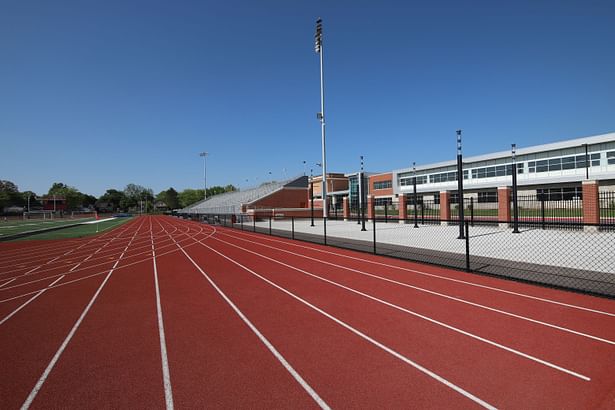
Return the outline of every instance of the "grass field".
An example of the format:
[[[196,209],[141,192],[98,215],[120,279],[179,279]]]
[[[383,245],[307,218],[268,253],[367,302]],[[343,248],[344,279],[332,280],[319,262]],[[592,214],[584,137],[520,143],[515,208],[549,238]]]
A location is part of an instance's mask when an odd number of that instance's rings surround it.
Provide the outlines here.
[[[31,235],[17,239],[14,241],[35,240],[49,240],[60,239],[77,238],[89,236],[104,232],[110,229],[119,226],[133,218],[118,218],[116,219],[111,219],[107,221],[104,220],[98,223],[87,224],[54,231]],[[73,219],[72,223],[78,222],[74,220]],[[80,221],[79,222],[86,222],[86,220]]]
[[[32,219],[26,220],[16,220],[0,221],[0,237],[13,235],[25,232],[41,230],[60,226],[76,224],[82,222],[93,220],[93,218],[85,218],[81,219],[77,219],[33,220]]]

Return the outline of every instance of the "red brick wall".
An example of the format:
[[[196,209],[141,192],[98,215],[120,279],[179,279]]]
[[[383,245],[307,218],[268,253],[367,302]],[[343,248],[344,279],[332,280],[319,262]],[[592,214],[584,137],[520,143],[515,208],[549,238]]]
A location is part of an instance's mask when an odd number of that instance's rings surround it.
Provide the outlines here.
[[[346,220],[347,219],[350,217],[349,198],[348,197],[344,197],[343,200],[343,216]]]
[[[398,209],[399,207],[399,218],[402,219],[406,219],[407,217],[407,203],[406,196],[402,194],[402,195],[399,196]]]
[[[249,205],[257,207],[284,208],[308,208],[308,203],[306,200],[306,189],[285,188],[255,202]],[[315,206],[317,203],[315,200]]]
[[[375,199],[373,195],[368,195],[367,202],[367,218],[369,219],[373,219],[375,215]]]
[[[511,222],[511,212],[510,205],[511,191],[512,191],[510,187],[498,187],[498,221],[505,222]]]
[[[441,191],[440,194],[440,218],[443,220],[450,220],[451,218],[450,205],[450,201],[451,197],[450,192],[446,191]]]
[[[377,189],[379,190],[374,189],[374,183],[377,182],[388,181],[392,181],[392,173],[383,174],[375,175],[369,177],[369,193],[375,195],[379,196],[386,195],[393,195],[393,191],[392,187],[385,189]]]
[[[597,181],[582,181],[583,203],[583,223],[596,224],[600,223],[599,194],[599,185]]]

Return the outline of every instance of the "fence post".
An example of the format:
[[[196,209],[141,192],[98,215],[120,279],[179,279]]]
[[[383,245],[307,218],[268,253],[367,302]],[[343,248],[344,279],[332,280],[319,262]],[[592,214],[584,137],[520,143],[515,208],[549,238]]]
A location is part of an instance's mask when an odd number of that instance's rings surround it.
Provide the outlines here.
[[[291,239],[295,240],[294,235],[295,232],[294,227],[294,216],[291,216],[291,228],[292,226],[291,233]]]
[[[465,221],[465,230],[466,260],[466,270],[467,272],[471,272],[470,262],[470,258],[469,237],[469,225],[468,221]]]
[[[385,201],[384,208],[384,213],[385,219],[385,223],[388,223],[388,206],[386,202]]]
[[[474,226],[474,202],[473,197],[470,197],[470,207],[471,225]]]
[[[326,231],[327,219],[325,218],[323,218],[323,223],[324,241],[324,245],[327,245],[327,238]]]
[[[424,201],[421,205],[421,224],[423,225],[425,224],[425,220],[424,209],[425,211]]]
[[[269,216],[269,235],[272,235],[272,218],[273,217]]]
[[[244,230],[243,225],[243,215],[240,215],[241,231],[242,231]]]
[[[373,221],[373,253],[376,254],[377,254],[376,243],[376,218],[374,214],[372,221]]]
[[[542,229],[545,229],[545,205],[544,196],[541,196],[541,215]]]
[[[256,214],[253,214],[253,232],[256,232]]]

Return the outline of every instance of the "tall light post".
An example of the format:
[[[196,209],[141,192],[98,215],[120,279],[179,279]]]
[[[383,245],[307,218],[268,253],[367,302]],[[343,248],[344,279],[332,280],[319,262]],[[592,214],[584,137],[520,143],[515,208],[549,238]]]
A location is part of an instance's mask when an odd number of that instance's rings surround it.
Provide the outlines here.
[[[208,152],[202,152],[198,155],[201,157],[203,157],[204,163],[204,200],[208,199],[207,198],[207,182],[206,163],[206,159],[208,155]]]
[[[417,187],[416,168],[416,164],[417,163],[413,162],[413,189],[414,221],[414,228],[418,228],[418,223],[417,204]]]
[[[326,148],[324,106],[324,85],[323,62],[323,52],[322,29],[322,19],[318,18],[316,22],[315,45],[315,52],[320,56],[320,83],[321,105],[321,109],[317,116],[321,124],[322,150],[322,187],[323,217],[326,221],[328,215],[327,198],[326,160]]]
[[[462,130],[456,130],[457,138],[457,169],[458,177],[457,175],[458,183],[458,200],[459,222],[459,239],[465,239],[464,228],[464,217],[463,184],[462,153],[461,136]]]
[[[360,156],[360,162],[361,160],[360,168],[360,172],[358,180],[359,184],[359,207],[360,205],[359,215],[361,219],[361,223],[362,227],[361,231],[366,231],[365,224],[365,216],[363,196],[363,173],[364,167],[363,156]]]
[[[517,185],[517,176],[516,153],[516,144],[511,144],[512,164],[512,178],[513,212],[513,233],[520,233],[518,229],[518,208]]]

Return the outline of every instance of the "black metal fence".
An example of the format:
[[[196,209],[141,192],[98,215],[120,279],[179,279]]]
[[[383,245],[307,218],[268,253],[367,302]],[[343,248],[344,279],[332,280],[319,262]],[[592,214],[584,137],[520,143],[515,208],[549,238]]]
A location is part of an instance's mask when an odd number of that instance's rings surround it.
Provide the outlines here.
[[[600,218],[600,224],[604,225],[603,229],[609,229],[609,225],[615,224],[615,192],[600,192],[599,196]]]
[[[518,203],[519,221],[524,224],[530,223],[532,225],[539,222],[543,228],[572,229],[581,229],[583,221],[583,203],[581,198],[561,200],[547,200],[541,195],[531,195],[527,196],[518,196]],[[511,213],[513,204],[511,197]]]
[[[414,215],[404,220],[378,215],[365,223],[366,230],[362,231],[362,221],[356,217],[348,220],[315,218],[313,227],[310,218],[239,215],[186,215],[185,217],[240,230],[333,246],[418,262],[433,264],[478,273],[531,282],[611,297],[615,297],[615,225],[599,225],[577,224],[575,230],[551,229],[558,224],[550,220],[524,221],[519,233],[514,233],[507,223],[484,220],[472,227],[468,218],[463,223],[464,236],[460,235],[459,220],[442,220],[439,224],[415,222]]]

